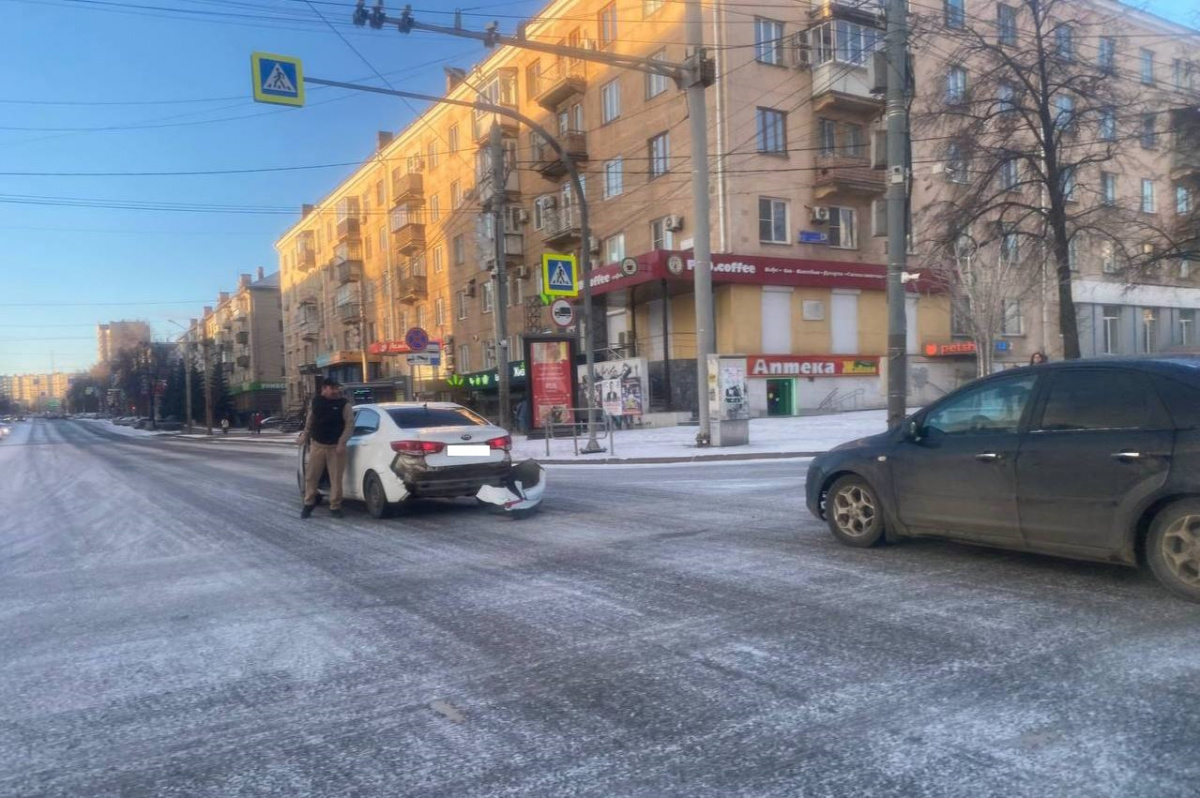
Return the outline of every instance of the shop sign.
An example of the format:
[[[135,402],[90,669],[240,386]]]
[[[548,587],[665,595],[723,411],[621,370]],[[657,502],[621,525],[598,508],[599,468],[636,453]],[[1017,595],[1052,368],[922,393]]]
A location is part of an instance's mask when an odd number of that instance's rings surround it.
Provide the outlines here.
[[[756,355],[749,357],[749,376],[757,378],[780,377],[791,377],[878,376],[880,372],[880,358],[876,356],[848,356],[826,355],[814,356],[792,355]]]
[[[976,354],[977,349],[975,343],[971,341],[959,341],[961,342],[941,343],[929,343],[925,345],[924,350],[925,355],[929,357],[959,356]]]
[[[389,341],[381,341],[368,344],[368,353],[375,355],[393,355],[408,354],[414,351],[404,340],[393,340]],[[427,346],[423,351],[433,352],[434,351],[440,351],[440,342],[435,340],[430,340]]]
[[[452,375],[447,382],[453,387],[465,385],[473,389],[486,389],[498,386],[498,374],[496,369],[461,375]],[[510,362],[510,379],[514,380],[526,378],[526,366],[524,361]],[[456,377],[459,382],[453,382]]]

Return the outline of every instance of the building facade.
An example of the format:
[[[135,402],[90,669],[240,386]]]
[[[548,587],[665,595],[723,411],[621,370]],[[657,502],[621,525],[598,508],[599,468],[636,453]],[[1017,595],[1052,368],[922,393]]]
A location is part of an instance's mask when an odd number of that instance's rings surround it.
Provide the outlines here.
[[[97,328],[97,351],[98,365],[109,366],[120,351],[146,345],[151,339],[151,332],[148,323],[141,321],[113,321],[106,324],[100,324]]]
[[[30,411],[41,411],[60,408],[63,404],[75,375],[63,372],[55,372],[44,374],[0,375],[0,393]]]
[[[639,412],[690,410],[696,406],[696,328],[690,257],[696,228],[691,193],[691,146],[685,97],[667,77],[502,46],[468,74],[448,78],[447,97],[506,105],[537,121],[556,136],[583,171],[592,236],[582,242],[579,209],[562,160],[532,131],[502,116],[439,104],[398,134],[380,133],[374,155],[279,238],[288,404],[302,403],[316,375],[339,376],[376,396],[455,395],[491,411],[497,369],[506,361],[518,396],[524,389],[524,338],[558,331],[541,300],[540,263],[544,253],[578,252],[590,262],[597,354],[608,370],[637,370],[645,384]],[[705,8],[705,34],[718,80],[708,91],[711,219],[717,350],[748,357],[751,412],[757,415],[879,406],[885,403],[885,231],[881,223],[886,163],[880,76],[872,56],[883,36],[876,4],[832,2],[770,6],[733,0]],[[677,63],[685,60],[683,3],[564,0],[548,5],[525,29],[530,38]],[[907,285],[911,400],[927,401],[976,373],[969,358],[943,356],[954,342],[950,297],[931,281],[918,279]],[[1014,362],[1051,343],[1033,322],[1041,310],[1030,307],[1007,349]],[[440,365],[409,365],[405,331],[422,327],[440,348]],[[494,185],[487,137],[494,122],[502,128],[503,186]],[[508,278],[502,292],[494,277],[495,237],[501,235]],[[482,209],[499,193],[507,204],[500,224]],[[498,346],[496,314],[505,314],[508,339]],[[921,204],[919,172],[914,168],[914,206]]]

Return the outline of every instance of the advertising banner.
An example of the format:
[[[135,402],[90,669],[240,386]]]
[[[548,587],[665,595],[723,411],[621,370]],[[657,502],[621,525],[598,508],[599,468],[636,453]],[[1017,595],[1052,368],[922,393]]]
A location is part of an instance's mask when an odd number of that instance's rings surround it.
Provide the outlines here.
[[[646,358],[628,358],[628,359],[604,361],[595,364],[598,390],[592,392],[592,406],[602,407],[606,416],[640,417],[644,414],[648,393],[646,382],[648,375],[648,364]],[[577,377],[583,395],[587,395],[586,366],[578,366]]]
[[[571,347],[567,341],[547,341],[529,340],[528,345],[530,372],[530,403],[532,407],[532,423],[534,428],[541,428],[548,424],[571,422],[571,412],[573,392]]]

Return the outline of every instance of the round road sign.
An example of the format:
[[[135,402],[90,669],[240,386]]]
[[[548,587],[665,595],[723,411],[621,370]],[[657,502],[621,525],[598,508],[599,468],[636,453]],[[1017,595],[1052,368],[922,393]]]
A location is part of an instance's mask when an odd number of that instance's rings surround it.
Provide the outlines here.
[[[575,311],[573,305],[564,299],[561,298],[554,301],[551,306],[551,316],[556,325],[564,328],[568,327],[574,322],[575,316]]]
[[[405,338],[405,342],[411,352],[424,352],[429,344],[429,338],[428,334],[423,328],[417,327],[413,327],[407,331]]]
[[[631,257],[626,257],[621,262],[620,270],[624,276],[631,277],[635,275],[638,271],[638,263],[636,259]]]
[[[672,275],[681,275],[684,269],[683,258],[677,255],[673,255],[669,257],[667,262],[668,270]]]

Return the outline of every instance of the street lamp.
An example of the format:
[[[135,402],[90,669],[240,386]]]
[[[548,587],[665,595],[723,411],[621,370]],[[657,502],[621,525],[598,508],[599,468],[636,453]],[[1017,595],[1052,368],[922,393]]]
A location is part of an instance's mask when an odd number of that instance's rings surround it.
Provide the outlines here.
[[[187,432],[192,435],[193,429],[193,414],[191,381],[192,363],[191,341],[186,337],[181,340],[183,353],[185,392],[185,409]],[[191,330],[172,319],[168,319],[168,321],[183,330],[187,337],[191,335]]]

